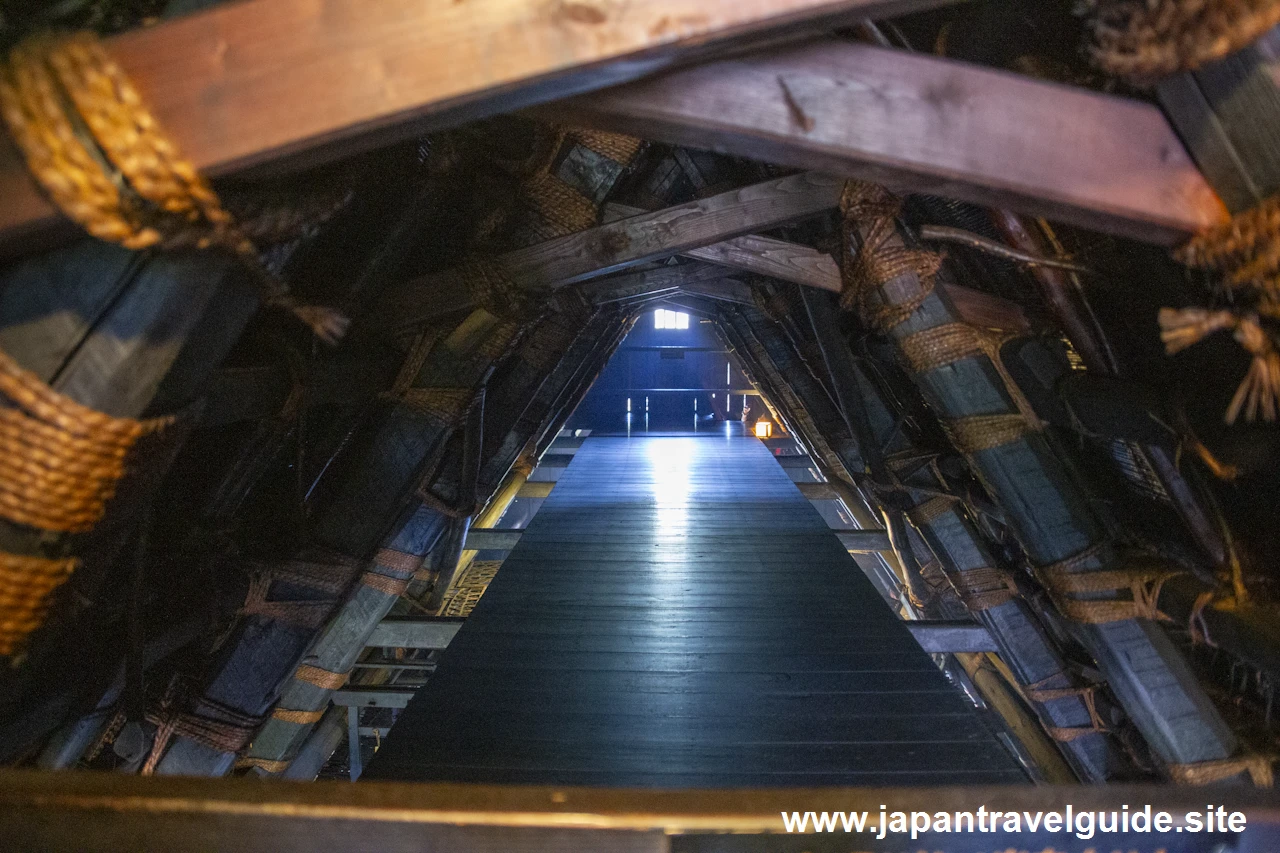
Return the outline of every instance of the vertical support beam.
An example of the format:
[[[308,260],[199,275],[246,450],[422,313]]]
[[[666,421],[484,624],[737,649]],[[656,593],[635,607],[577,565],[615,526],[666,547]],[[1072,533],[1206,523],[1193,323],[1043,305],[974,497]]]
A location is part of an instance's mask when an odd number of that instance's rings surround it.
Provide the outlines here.
[[[353,782],[357,781],[362,774],[362,762],[360,748],[359,721],[360,707],[354,704],[347,707],[347,731],[349,758],[349,779]]]

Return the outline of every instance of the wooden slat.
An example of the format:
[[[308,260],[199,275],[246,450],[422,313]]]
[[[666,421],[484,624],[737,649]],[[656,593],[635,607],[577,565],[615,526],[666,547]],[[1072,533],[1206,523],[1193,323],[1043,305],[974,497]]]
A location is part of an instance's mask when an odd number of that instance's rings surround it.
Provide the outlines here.
[[[782,164],[871,179],[902,190],[921,191],[1014,210],[1161,244],[1172,244],[1225,218],[1225,207],[1198,171],[1159,110],[1148,104],[931,57],[849,43],[825,42],[766,55],[715,62],[655,79],[550,104],[539,115]]]
[[[518,529],[504,529],[470,528],[467,533],[464,548],[472,550],[482,550],[486,549],[509,550],[514,547],[521,537],[522,531]],[[542,465],[554,465],[559,460],[548,460],[544,458]]]
[[[906,623],[908,629],[924,651],[935,654],[959,653],[998,652],[1000,650],[986,627],[976,623],[915,621]]]
[[[415,693],[415,689],[388,687],[355,687],[338,690],[333,693],[332,700],[335,705],[352,707],[405,708]]]
[[[634,79],[726,44],[739,45],[755,37],[814,31],[841,19],[897,14],[954,0],[647,0],[563,0],[535,4],[520,0],[471,0],[465,3],[345,0],[252,0],[234,3],[109,38],[108,48],[140,90],[150,109],[196,167],[213,177],[286,158],[314,162],[466,121]],[[0,146],[0,245],[8,248],[59,222],[54,210],[39,193],[6,139]]]

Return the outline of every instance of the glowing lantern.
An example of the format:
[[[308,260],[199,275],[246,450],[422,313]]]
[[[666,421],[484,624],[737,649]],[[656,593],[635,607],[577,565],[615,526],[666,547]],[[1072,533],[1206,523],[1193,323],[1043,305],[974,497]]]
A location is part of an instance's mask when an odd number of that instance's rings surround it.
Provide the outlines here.
[[[755,436],[761,439],[766,439],[771,437],[772,429],[772,425],[770,421],[760,420],[755,423]]]

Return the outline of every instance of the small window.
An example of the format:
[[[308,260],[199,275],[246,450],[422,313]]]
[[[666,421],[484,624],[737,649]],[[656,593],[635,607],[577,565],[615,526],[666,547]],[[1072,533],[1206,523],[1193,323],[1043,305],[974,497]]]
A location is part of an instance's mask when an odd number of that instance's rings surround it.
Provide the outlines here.
[[[682,312],[677,312],[665,309],[657,309],[655,312],[655,329],[689,329],[689,314]]]

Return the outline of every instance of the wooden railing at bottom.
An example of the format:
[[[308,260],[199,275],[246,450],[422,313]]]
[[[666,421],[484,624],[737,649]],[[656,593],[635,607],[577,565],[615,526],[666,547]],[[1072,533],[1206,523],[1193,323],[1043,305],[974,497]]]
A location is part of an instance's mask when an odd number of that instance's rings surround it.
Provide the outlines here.
[[[1012,849],[1033,850],[1122,849],[1126,851],[1236,851],[1250,853],[1273,850],[1280,833],[1280,797],[1243,786],[1200,787],[1146,786],[1035,787],[829,788],[718,790],[642,790],[423,783],[308,783],[258,780],[137,777],[105,773],[0,770],[0,850],[184,851],[209,850],[263,851],[434,850],[521,853],[532,851],[654,851],[874,851],[923,850],[957,853]],[[994,811],[1041,817],[1036,831],[1017,832],[980,832],[900,834],[871,831],[894,813],[971,813],[987,817]],[[1048,812],[1064,814],[1069,805],[1077,822],[1082,812],[1170,813],[1173,825],[1165,832],[1098,833],[1085,840],[1074,833],[1046,831]],[[867,813],[866,831],[846,833],[838,821],[835,833],[787,834],[783,813]],[[1224,828],[1224,832],[1204,832],[1206,803]]]

